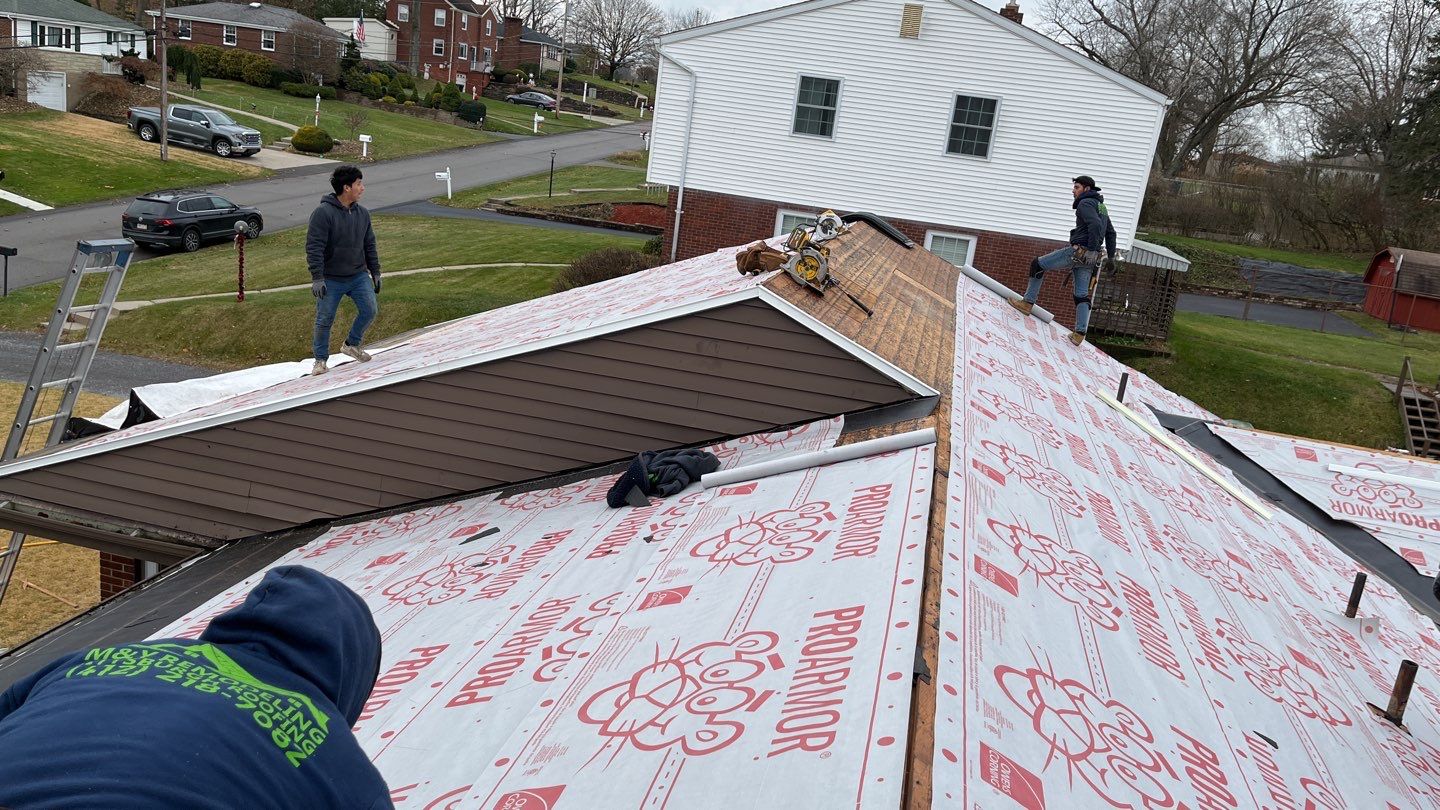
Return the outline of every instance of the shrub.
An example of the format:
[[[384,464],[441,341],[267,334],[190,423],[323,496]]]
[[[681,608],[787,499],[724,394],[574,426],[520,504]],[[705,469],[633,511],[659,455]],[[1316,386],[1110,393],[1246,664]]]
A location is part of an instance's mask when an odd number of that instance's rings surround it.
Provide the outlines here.
[[[257,87],[271,87],[273,62],[260,54],[247,53],[242,72],[241,79],[247,84]]]
[[[414,77],[407,73],[397,73],[397,75],[401,81],[402,86],[407,89],[414,90],[416,86]]]
[[[312,99],[318,94],[322,99],[333,100],[337,98],[337,92],[334,87],[292,83],[287,82],[281,85],[280,89],[287,95]]]
[[[227,52],[218,46],[200,44],[191,47],[191,51],[199,62],[201,74],[207,77],[220,77],[220,59]]]
[[[407,100],[404,102],[404,106],[411,107],[417,106],[416,101],[412,100]]]
[[[624,248],[605,248],[585,254],[558,275],[553,285],[553,292],[559,292],[627,275],[656,266],[660,263],[660,257]]]
[[[282,86],[287,83],[303,83],[303,77],[299,72],[279,67],[272,64],[270,66],[270,78],[268,87],[277,88]]]
[[[534,76],[538,79],[541,74],[539,63],[523,63],[518,66],[519,70],[526,74],[527,78],[530,76]]]
[[[457,85],[448,83],[443,86],[441,93],[439,105],[440,109],[450,112],[456,112],[465,100]]]
[[[396,97],[388,95],[384,95],[380,100],[384,103],[393,104],[397,103]]]
[[[124,79],[130,83],[139,84],[158,78],[159,74],[158,64],[132,56],[127,56],[120,59],[119,62]]]
[[[335,144],[333,138],[324,130],[314,126],[302,126],[291,137],[291,143],[294,148],[301,151],[322,154],[327,153],[333,149]]]
[[[642,248],[642,252],[646,254],[658,257],[660,256],[663,248],[663,235],[657,235],[645,242]]]
[[[392,97],[401,97],[405,95],[405,88],[403,84],[400,80],[398,74],[391,78],[386,87],[385,95]]]
[[[219,72],[221,78],[241,81],[246,64],[251,56],[250,52],[234,48],[223,52],[219,61]]]
[[[469,100],[461,103],[456,112],[459,118],[470,123],[482,123],[486,115],[486,104],[477,100]]]

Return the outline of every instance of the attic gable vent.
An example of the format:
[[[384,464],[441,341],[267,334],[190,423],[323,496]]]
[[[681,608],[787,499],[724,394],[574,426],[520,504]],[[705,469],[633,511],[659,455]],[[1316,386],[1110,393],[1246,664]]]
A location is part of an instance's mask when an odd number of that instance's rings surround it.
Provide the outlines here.
[[[900,37],[918,39],[920,35],[920,30],[923,11],[923,5],[906,3],[903,8],[902,18],[900,28]]]

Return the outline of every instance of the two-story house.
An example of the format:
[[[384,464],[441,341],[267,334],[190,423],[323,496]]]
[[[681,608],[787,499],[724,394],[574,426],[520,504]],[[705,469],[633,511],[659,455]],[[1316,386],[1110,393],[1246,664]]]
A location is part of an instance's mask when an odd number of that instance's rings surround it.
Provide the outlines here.
[[[396,26],[398,33],[396,59],[418,76],[454,83],[478,96],[489,82],[490,72],[496,63],[502,19],[495,4],[479,5],[468,0],[391,0],[386,5],[386,21]]]
[[[332,77],[349,38],[294,10],[255,2],[247,3],[213,2],[167,9],[167,21],[171,34],[169,43],[184,45],[202,44],[245,50],[266,56],[282,67]],[[159,25],[159,12],[151,9],[152,28]]]
[[[671,187],[665,256],[692,257],[736,242],[785,233],[822,210],[869,211],[889,219],[914,241],[958,264],[969,264],[1022,291],[1031,259],[1062,245],[1073,225],[1071,178],[1091,175],[1102,189],[1123,251],[1135,232],[1158,134],[1168,103],[1163,95],[1087,59],[1004,15],[969,0],[902,2],[895,0],[813,0],[665,35],[661,40],[658,88],[648,180]],[[1068,283],[1051,280],[1040,303],[1066,319],[1074,311]]]
[[[21,75],[0,77],[0,92],[8,91],[13,80],[16,96],[33,103],[61,111],[72,109],[83,95],[82,78],[86,73],[103,73],[106,69],[105,57],[116,57],[131,51],[143,58],[149,55],[149,44],[142,28],[73,0],[0,0],[0,48],[25,48],[31,57]]]
[[[565,47],[559,40],[523,25],[523,20],[518,17],[506,17],[504,22],[499,50],[498,66],[509,69],[517,68],[521,65],[538,65],[541,71],[559,70]]]

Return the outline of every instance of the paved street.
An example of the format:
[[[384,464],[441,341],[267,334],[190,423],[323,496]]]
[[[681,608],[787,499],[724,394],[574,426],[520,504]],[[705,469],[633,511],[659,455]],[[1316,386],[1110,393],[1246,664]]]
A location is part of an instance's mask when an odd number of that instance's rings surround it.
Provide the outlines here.
[[[101,351],[96,354],[84,387],[84,391],[114,397],[125,397],[132,388],[154,383],[173,382],[215,374],[215,370]],[[0,332],[0,382],[27,382],[43,337],[39,334]]]
[[[556,150],[555,167],[583,164],[622,151],[642,148],[641,133],[649,129],[649,122],[522,140],[508,140],[467,148],[364,166],[366,193],[364,203],[371,210],[429,198],[444,193],[444,184],[434,179],[433,172],[450,167],[455,191],[544,171],[550,166],[550,150]],[[10,260],[10,286],[12,290],[64,276],[77,241],[88,238],[117,238],[120,234],[119,219],[129,200],[0,218],[0,245],[18,248],[20,254]],[[330,190],[325,176],[331,168],[329,164],[290,170],[265,180],[210,187],[240,204],[257,206],[264,215],[267,233],[305,223],[319,198]],[[159,255],[154,251],[141,250],[140,259]]]

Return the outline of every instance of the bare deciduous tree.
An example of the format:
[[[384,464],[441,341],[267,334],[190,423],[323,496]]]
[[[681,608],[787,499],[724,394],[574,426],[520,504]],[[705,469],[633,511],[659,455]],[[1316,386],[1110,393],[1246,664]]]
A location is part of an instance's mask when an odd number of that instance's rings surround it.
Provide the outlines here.
[[[1158,168],[1173,177],[1192,159],[1204,164],[1212,154],[1224,124],[1235,115],[1257,107],[1305,100],[1315,89],[1316,79],[1333,65],[1333,52],[1344,31],[1342,0],[1049,0],[1046,10],[1052,34],[1099,63],[1169,96],[1174,101],[1163,126],[1157,151]]]
[[[592,45],[605,65],[607,78],[614,79],[617,71],[636,61],[654,49],[656,39],[666,26],[665,15],[649,0],[579,0],[571,11],[570,22],[576,41]]]
[[[563,35],[562,26],[564,7],[563,0],[502,0],[499,4],[502,17],[518,17],[523,20],[525,25],[535,30],[558,36]]]
[[[699,6],[686,9],[674,9],[666,14],[666,30],[671,31],[678,31],[697,27],[708,24],[713,20],[713,16],[709,9]]]

